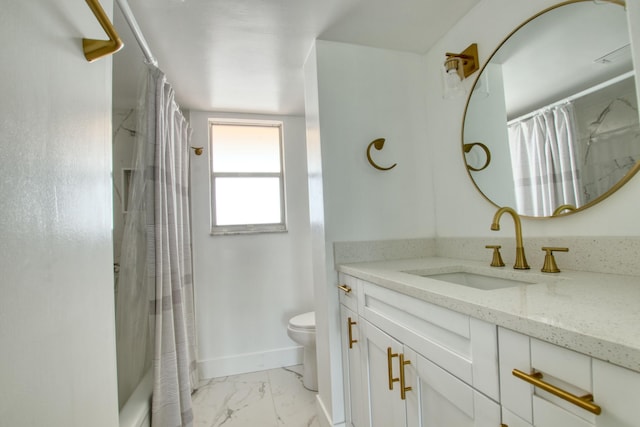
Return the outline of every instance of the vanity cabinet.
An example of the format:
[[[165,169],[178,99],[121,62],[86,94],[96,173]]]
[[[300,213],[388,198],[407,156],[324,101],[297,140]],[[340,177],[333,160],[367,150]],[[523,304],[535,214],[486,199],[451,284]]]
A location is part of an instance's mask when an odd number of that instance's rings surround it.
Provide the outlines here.
[[[510,427],[637,427],[640,423],[640,374],[618,366],[503,328],[499,329],[500,383],[503,422]]]
[[[340,275],[340,283],[348,286],[340,292],[343,346],[343,358],[347,425],[358,427],[372,426],[389,427],[449,426],[464,427],[500,426],[497,350],[497,334],[495,326],[470,317],[346,275]],[[352,309],[356,301],[356,312]]]

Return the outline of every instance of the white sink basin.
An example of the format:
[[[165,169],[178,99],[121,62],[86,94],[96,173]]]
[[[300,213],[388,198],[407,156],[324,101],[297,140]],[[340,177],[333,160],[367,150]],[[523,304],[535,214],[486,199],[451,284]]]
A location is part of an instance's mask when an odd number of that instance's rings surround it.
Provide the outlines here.
[[[457,271],[455,272],[424,274],[419,274],[420,276],[474,288],[482,290],[490,290],[499,289],[531,284],[531,282],[507,278],[503,278],[462,271]]]

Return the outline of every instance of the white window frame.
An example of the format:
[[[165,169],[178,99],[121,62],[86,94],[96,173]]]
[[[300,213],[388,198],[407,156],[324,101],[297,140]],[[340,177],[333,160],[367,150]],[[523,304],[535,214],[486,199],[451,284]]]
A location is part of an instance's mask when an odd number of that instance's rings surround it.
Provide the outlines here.
[[[259,120],[243,119],[223,119],[211,118],[209,121],[209,151],[210,155],[209,162],[210,184],[210,235],[217,235],[244,234],[261,233],[268,233],[287,232],[286,197],[284,153],[284,127],[282,121]],[[215,125],[253,126],[264,127],[275,127],[279,128],[279,149],[280,171],[272,173],[256,172],[255,173],[247,172],[236,173],[232,172],[222,172],[216,173],[213,169],[213,156],[215,156],[213,148],[212,130]],[[215,178],[233,178],[235,177],[275,177],[279,178],[280,188],[280,197],[281,223],[256,224],[216,225],[215,187]]]

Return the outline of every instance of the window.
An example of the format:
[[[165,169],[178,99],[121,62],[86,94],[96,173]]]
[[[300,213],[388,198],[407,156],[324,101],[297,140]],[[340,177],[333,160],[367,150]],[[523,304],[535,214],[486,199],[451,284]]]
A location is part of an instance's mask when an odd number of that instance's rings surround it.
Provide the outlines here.
[[[282,122],[211,120],[210,125],[211,181],[211,234],[225,234],[286,231],[286,223],[283,158],[282,149]]]

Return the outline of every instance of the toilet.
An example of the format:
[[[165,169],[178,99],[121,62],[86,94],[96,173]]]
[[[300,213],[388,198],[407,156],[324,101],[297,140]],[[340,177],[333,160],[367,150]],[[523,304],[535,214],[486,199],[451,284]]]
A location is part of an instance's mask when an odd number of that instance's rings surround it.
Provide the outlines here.
[[[289,337],[294,341],[302,346],[304,350],[303,363],[303,384],[305,388],[313,391],[317,391],[317,369],[316,346],[315,317],[315,312],[308,312],[292,317],[289,321],[287,331]]]

